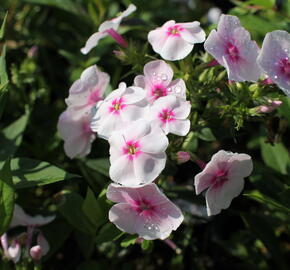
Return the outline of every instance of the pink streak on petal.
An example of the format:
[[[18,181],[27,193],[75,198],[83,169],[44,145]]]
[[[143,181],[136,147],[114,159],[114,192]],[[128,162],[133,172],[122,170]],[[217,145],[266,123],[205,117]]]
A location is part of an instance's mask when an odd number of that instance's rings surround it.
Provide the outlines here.
[[[111,28],[105,31],[121,46],[125,48],[129,47],[128,46],[128,43],[124,40],[122,36],[116,32],[113,28]]]
[[[87,106],[88,105],[93,105],[95,104],[102,99],[101,96],[100,90],[98,89],[94,89],[96,90],[92,91],[88,98]]]
[[[175,117],[175,115],[173,111],[169,109],[163,109],[159,114],[158,116],[162,123],[164,124],[170,122],[175,121],[174,115]]]

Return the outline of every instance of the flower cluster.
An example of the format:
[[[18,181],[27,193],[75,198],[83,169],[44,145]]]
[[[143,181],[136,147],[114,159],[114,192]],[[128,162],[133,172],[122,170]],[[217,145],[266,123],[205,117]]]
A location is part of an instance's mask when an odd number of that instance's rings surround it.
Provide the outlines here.
[[[58,129],[65,142],[64,147],[66,154],[70,157],[82,157],[88,154],[96,134],[100,137],[107,140],[109,144],[110,164],[109,175],[114,183],[110,184],[107,191],[107,198],[116,203],[109,212],[109,218],[120,230],[130,233],[135,233],[145,239],[164,239],[169,236],[172,230],[176,230],[184,219],[179,208],[172,203],[158,188],[154,183],[166,165],[166,150],[169,144],[167,135],[171,133],[180,136],[185,136],[189,133],[191,104],[187,100],[185,82],[181,78],[174,79],[174,72],[170,64],[162,60],[154,60],[144,65],[143,74],[135,77],[133,85],[128,86],[123,82],[103,99],[103,93],[109,82],[109,75],[92,66],[83,71],[81,78],[72,85],[66,103],[69,107],[59,118]],[[212,30],[207,38],[199,22],[176,23],[172,19],[156,29],[149,32],[148,39],[154,51],[166,60],[174,61],[183,59],[193,50],[194,44],[204,42],[204,49],[215,58],[216,63],[225,67],[230,81],[249,81],[256,82],[262,75],[266,76],[279,86],[286,94],[290,95],[290,62],[289,58],[290,34],[284,31],[274,31],[266,35],[262,49],[252,40],[248,31],[241,26],[239,19],[235,16],[220,15],[217,30]],[[206,195],[207,215],[216,215],[223,209],[228,208],[232,200],[242,192],[245,177],[251,174],[253,167],[250,155],[228,152],[221,150],[213,156],[210,162],[204,166],[203,171],[195,176],[195,186],[197,195],[207,189]],[[122,20],[137,8],[131,4],[120,16],[101,24],[99,31],[91,36],[81,51],[85,54],[98,44],[100,39],[110,34],[123,48],[127,46],[126,41],[116,32]],[[187,152],[179,151],[176,158],[180,163],[188,161],[191,157]],[[282,102],[269,100],[267,109],[260,107],[260,112],[269,112]]]

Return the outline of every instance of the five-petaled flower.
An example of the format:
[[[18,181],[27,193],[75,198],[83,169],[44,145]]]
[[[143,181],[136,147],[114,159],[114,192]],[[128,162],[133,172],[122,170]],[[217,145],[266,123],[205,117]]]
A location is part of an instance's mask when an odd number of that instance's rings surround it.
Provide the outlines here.
[[[117,226],[122,231],[132,234],[136,233],[140,237],[149,240],[160,239],[164,239],[168,237],[172,231],[177,229],[183,221],[183,216],[179,208],[168,199],[158,188],[154,183],[153,183],[133,188],[120,186],[116,184],[110,184],[107,191],[107,198],[112,201],[117,203],[109,210],[109,220]]]
[[[127,45],[126,41],[117,33],[117,31],[123,19],[128,16],[133,12],[136,10],[136,6],[132,4],[130,4],[127,9],[123,12],[117,17],[110,20],[108,20],[102,23],[99,27],[98,32],[97,32],[90,36],[85,45],[80,51],[84,54],[90,53],[88,52],[97,45],[99,41],[100,40],[109,35],[118,42],[121,46],[126,47]]]
[[[218,62],[220,64],[226,68],[229,80],[236,81],[257,81],[261,74],[261,70],[257,63],[257,59],[259,52],[259,48],[256,43],[257,42],[251,40],[249,32],[240,25],[240,21],[236,16],[226,15],[223,14],[219,20],[217,30],[212,30],[204,44],[205,50],[213,56]]]
[[[147,121],[140,119],[140,120],[127,124],[121,129],[114,132],[109,139],[110,149],[110,161],[111,165],[109,171],[110,177],[113,181],[126,186],[136,186],[140,184],[149,183],[155,180],[164,168],[166,161],[166,156],[165,151],[168,145],[168,139],[159,126],[153,126]]]
[[[154,102],[150,109],[150,119],[152,123],[160,126],[166,134],[171,133],[181,136],[185,136],[189,132],[190,128],[190,120],[186,119],[189,115],[191,108],[190,102],[180,100],[174,96],[166,96],[160,98]]]
[[[148,37],[148,41],[152,46],[154,51],[160,54],[163,59],[172,61],[184,59],[193,49],[195,43],[200,43],[204,42],[205,38],[205,33],[201,27],[200,28],[200,23],[196,21],[187,23],[177,23],[173,20],[169,20],[171,21],[166,22],[163,26],[149,32]]]
[[[266,34],[265,38],[263,42],[262,49],[258,58],[258,63],[263,70],[269,77],[272,81],[278,85],[278,87],[282,89],[286,95],[290,96],[290,35],[287,31],[277,30]]]
[[[93,117],[91,121],[91,129],[96,132],[97,132],[100,137],[107,139],[109,138],[113,131],[118,130],[123,127],[125,123],[136,120],[142,118],[147,111],[148,102],[146,101],[145,94],[145,90],[139,87],[132,86],[127,88],[125,83],[120,83],[119,88],[113,91],[108,95],[104,101],[100,101],[97,105],[93,113]]]
[[[241,154],[228,152],[221,150],[213,155],[211,160],[205,167],[203,171],[195,176],[195,182],[194,182],[197,195],[208,188],[208,189],[205,195],[206,198],[207,212],[209,216],[219,214],[221,210],[229,207],[232,200],[240,194],[244,186],[244,178],[250,175],[253,169],[253,165],[251,157],[246,154]]]
[[[144,75],[139,75],[135,77],[133,84],[146,90],[146,95],[149,102],[152,103],[160,97],[170,95],[174,95],[182,99],[186,100],[186,87],[184,81],[181,79],[177,79],[172,82],[173,75],[173,71],[169,64],[162,60],[157,60],[147,63],[144,67]]]

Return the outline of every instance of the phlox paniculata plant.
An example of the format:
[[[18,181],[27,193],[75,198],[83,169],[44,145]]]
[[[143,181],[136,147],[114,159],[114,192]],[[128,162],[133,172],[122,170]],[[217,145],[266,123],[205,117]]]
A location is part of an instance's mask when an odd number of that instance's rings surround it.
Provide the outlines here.
[[[214,58],[211,62],[201,64],[197,70],[212,69],[219,65],[226,69],[229,85],[245,81],[257,84],[275,84],[288,95],[290,90],[290,34],[284,31],[273,31],[266,36],[261,50],[250,34],[241,24],[238,17],[229,15],[221,15],[216,30],[212,30],[207,37],[198,21],[179,23],[171,20],[148,33],[148,41],[152,48],[162,59],[156,59],[142,63],[144,74],[136,73],[132,83],[120,82],[118,88],[112,91],[104,98],[104,92],[109,82],[110,75],[102,71],[102,68],[94,65],[83,71],[80,78],[71,87],[66,101],[67,109],[61,114],[58,124],[58,130],[64,141],[65,153],[71,158],[84,157],[90,153],[92,140],[97,136],[108,141],[109,147],[109,156],[110,162],[109,175],[112,181],[107,190],[107,198],[116,204],[109,210],[109,219],[121,230],[148,240],[167,238],[171,232],[179,227],[183,220],[183,215],[180,209],[163,194],[158,185],[158,178],[166,166],[167,157],[171,154],[173,141],[178,135],[185,141],[191,133],[193,93],[199,91],[188,84],[191,74],[187,73],[182,79],[177,75],[184,72],[182,64],[179,71],[171,61],[182,61],[191,54],[196,44],[204,43],[204,50]],[[205,196],[208,215],[216,215],[230,206],[232,200],[242,192],[244,185],[244,179],[252,173],[253,167],[250,155],[221,150],[214,154],[209,162],[202,165],[202,172],[194,176],[194,186],[197,195],[207,189]],[[107,36],[111,36],[122,48],[116,54],[121,59],[130,58],[130,45],[117,31],[123,19],[131,14],[137,8],[131,4],[120,16],[102,23],[98,32],[92,35],[81,50],[83,54],[87,54],[97,46],[99,41]],[[270,112],[282,104],[281,100],[267,98],[265,103],[254,108],[254,115]],[[198,161],[194,155],[181,147],[177,151],[175,159],[179,164],[191,159]]]

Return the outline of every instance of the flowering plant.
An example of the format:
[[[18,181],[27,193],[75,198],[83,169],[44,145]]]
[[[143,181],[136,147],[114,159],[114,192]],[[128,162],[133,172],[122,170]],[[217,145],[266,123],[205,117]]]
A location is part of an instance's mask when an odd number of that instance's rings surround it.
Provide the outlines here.
[[[286,269],[289,262],[287,255],[289,243],[289,176],[290,160],[287,141],[290,119],[290,42],[289,25],[283,16],[289,17],[290,6],[287,2],[254,0],[242,2],[235,0],[235,6],[208,7],[201,1],[151,1],[146,8],[138,1],[84,1],[28,0],[22,3],[7,5],[8,13],[0,12],[3,23],[0,29],[0,115],[1,119],[0,146],[0,254],[3,258],[0,269],[55,269],[62,268],[83,270],[104,268],[163,269],[214,269],[221,268]],[[167,12],[156,12],[162,7]],[[179,13],[171,13],[178,7]]]

